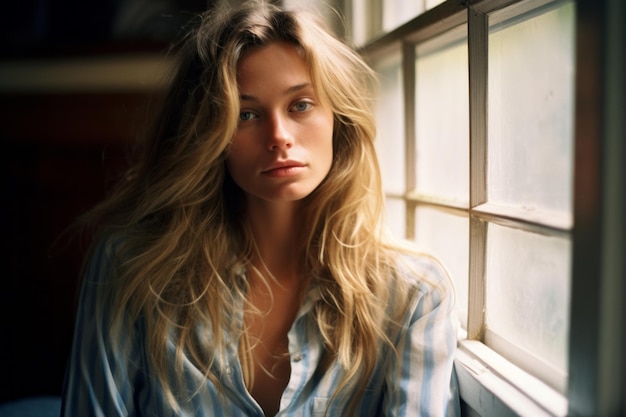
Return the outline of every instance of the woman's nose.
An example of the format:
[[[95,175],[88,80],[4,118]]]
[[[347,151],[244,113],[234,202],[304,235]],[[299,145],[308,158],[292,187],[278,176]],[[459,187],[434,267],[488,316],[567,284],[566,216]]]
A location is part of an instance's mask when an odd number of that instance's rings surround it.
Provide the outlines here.
[[[267,143],[268,150],[273,151],[277,150],[288,149],[292,147],[294,138],[290,130],[288,121],[283,116],[277,115],[273,115],[269,121],[269,129]]]

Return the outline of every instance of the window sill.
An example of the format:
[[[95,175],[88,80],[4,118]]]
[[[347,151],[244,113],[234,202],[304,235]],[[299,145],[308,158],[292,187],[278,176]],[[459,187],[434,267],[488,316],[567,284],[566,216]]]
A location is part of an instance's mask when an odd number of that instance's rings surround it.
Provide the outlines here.
[[[541,381],[512,364],[480,342],[462,339],[459,343],[459,347],[455,360],[455,366],[459,384],[460,396],[472,409],[482,416],[527,416],[531,417],[546,416],[566,416],[568,405],[565,397]]]

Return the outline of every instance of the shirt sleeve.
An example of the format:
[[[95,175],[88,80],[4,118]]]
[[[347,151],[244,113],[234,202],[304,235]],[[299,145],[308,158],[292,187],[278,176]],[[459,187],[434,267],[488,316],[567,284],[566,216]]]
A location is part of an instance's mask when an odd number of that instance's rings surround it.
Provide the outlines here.
[[[428,280],[419,284],[412,310],[406,323],[406,331],[397,347],[399,363],[392,367],[387,383],[388,393],[384,402],[385,416],[404,417],[448,417],[460,415],[458,389],[453,364],[457,341],[457,321],[453,314],[454,293],[446,272],[439,264],[433,261],[426,266],[425,276]]]
[[[109,337],[109,313],[106,300],[106,289],[113,251],[111,242],[103,242],[96,247],[88,264],[82,285],[76,319],[72,347],[65,377],[61,417],[95,417],[136,416],[133,400],[133,391],[138,373],[139,356],[135,354],[137,345],[127,340],[118,340],[114,346]]]

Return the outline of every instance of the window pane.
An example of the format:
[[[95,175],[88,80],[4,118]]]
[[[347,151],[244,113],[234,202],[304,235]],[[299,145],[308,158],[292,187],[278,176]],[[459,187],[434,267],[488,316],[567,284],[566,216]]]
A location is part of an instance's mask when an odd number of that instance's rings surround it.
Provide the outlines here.
[[[419,14],[423,12],[423,5],[421,1],[411,0],[383,0],[383,30],[387,32],[395,28],[417,16]]]
[[[438,5],[444,2],[446,0],[426,0],[426,8],[427,10],[433,8]]]
[[[454,36],[464,31],[457,31],[444,37],[453,40],[445,42],[445,38],[438,38],[418,45],[416,67],[416,176],[416,190],[419,194],[467,205],[469,200],[469,104],[467,39]]]
[[[467,328],[468,296],[468,280],[469,226],[468,217],[452,214],[428,207],[418,207],[416,211],[416,221],[415,240],[419,247],[424,248],[442,262],[447,269],[456,287],[456,311],[463,328]]]
[[[559,7],[530,13],[496,24],[490,28],[489,43],[488,120],[488,200],[493,203],[511,205],[528,211],[543,210],[570,213],[572,209],[574,70],[574,5],[569,3]]]
[[[383,30],[387,32],[392,30],[422,13],[426,10],[430,9],[444,2],[446,0],[383,0]]]
[[[394,236],[402,239],[406,238],[406,205],[403,199],[387,198],[385,203],[386,205],[386,223],[387,227]]]
[[[489,223],[487,235],[486,276],[486,327],[518,349],[539,358],[562,374],[566,373],[568,352],[567,345],[569,331],[570,257],[571,242],[567,239],[547,236],[505,227]],[[505,357],[507,352],[501,352]]]
[[[383,178],[383,187],[386,192],[400,194],[405,192],[405,153],[404,130],[404,104],[402,86],[401,56],[398,52],[377,61],[372,67],[379,73],[380,83],[380,90],[377,95],[375,110],[378,132],[376,142],[376,146]]]

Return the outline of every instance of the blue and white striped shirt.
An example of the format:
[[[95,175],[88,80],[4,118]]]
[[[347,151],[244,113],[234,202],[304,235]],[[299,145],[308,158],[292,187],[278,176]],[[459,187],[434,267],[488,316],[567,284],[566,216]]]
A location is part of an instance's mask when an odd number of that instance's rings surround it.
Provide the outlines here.
[[[214,369],[220,377],[221,391],[202,375],[191,361],[184,361],[184,370],[190,396],[180,401],[185,408],[177,413],[169,407],[158,380],[148,369],[141,324],[135,325],[134,336],[122,342],[120,349],[112,349],[108,334],[106,314],[102,293],[102,277],[106,277],[112,250],[110,245],[101,245],[91,259],[81,291],[72,351],[66,374],[62,413],[64,417],[113,416],[149,416],[159,417],[180,416],[263,417],[263,411],[245,387],[236,347],[232,346],[227,355]],[[458,394],[453,368],[453,358],[456,347],[456,324],[451,313],[453,297],[445,271],[428,257],[411,259],[411,273],[406,275],[416,290],[401,328],[402,335],[389,335],[398,341],[398,356],[387,352],[387,360],[381,361],[356,407],[355,415],[359,417],[397,416],[402,417],[427,416],[459,416]],[[288,334],[289,350],[291,357],[291,376],[281,399],[278,416],[314,417],[319,416],[344,417],[345,401],[330,401],[342,375],[342,368],[335,362],[323,373],[319,372],[323,349],[319,329],[308,313],[319,295],[313,287],[305,300]],[[424,281],[416,276],[428,277]]]

